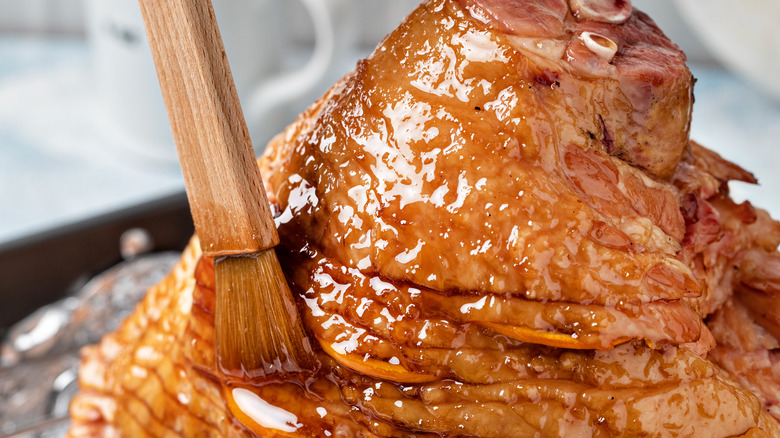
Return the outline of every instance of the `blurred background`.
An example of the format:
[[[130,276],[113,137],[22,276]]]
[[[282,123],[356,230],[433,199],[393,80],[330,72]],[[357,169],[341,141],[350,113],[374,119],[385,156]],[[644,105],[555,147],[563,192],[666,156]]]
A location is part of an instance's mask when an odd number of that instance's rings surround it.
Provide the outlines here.
[[[97,293],[94,283],[86,283],[95,273],[144,251],[176,250],[185,244],[192,230],[175,152],[136,0],[0,0],[0,301],[0,339],[7,336],[0,359],[0,394],[18,394],[15,399],[0,397],[0,434],[18,429],[21,414],[11,414],[11,404],[31,422],[64,407],[44,396],[45,411],[34,411],[32,397],[19,395],[24,383],[12,366],[28,354],[40,357],[61,338],[51,337],[72,322],[73,303],[39,311],[33,321],[9,334],[7,328],[30,312],[73,291],[89,297]],[[670,37],[685,50],[697,80],[692,137],[756,174],[762,186],[731,185],[736,200],[748,199],[780,218],[780,148],[776,147],[780,134],[780,1],[765,0],[634,0],[634,6],[650,14]],[[256,151],[348,71],[415,7],[417,0],[214,0],[215,9]],[[47,385],[73,381],[76,357],[72,348]],[[140,271],[148,283],[157,278],[135,266],[135,283]],[[130,311],[132,299],[118,307]],[[122,312],[112,310],[115,324]],[[135,292],[135,300],[143,294],[143,287]]]

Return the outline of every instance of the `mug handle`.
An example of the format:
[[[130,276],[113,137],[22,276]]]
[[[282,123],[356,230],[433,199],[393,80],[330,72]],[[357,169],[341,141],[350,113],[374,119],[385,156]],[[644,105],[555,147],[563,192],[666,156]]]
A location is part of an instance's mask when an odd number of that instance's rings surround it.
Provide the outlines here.
[[[312,55],[306,64],[298,70],[291,72],[285,72],[262,82],[249,94],[249,98],[243,106],[245,114],[250,126],[256,125],[271,114],[272,110],[285,103],[303,96],[317,86],[335,60],[336,56],[334,11],[326,4],[328,0],[300,0],[305,7],[312,21],[315,37],[315,45]],[[263,149],[264,145],[255,145],[257,151]]]

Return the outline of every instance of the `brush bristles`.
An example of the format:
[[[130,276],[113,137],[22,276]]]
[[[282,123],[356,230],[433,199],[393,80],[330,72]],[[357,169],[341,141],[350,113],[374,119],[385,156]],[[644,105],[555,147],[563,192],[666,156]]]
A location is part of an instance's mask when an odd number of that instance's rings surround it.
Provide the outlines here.
[[[215,263],[216,297],[216,333],[217,355],[222,372],[237,377],[260,378],[276,374],[298,373],[310,368],[313,361],[311,346],[303,328],[293,297],[274,250],[270,249],[251,256],[230,256],[217,259]]]

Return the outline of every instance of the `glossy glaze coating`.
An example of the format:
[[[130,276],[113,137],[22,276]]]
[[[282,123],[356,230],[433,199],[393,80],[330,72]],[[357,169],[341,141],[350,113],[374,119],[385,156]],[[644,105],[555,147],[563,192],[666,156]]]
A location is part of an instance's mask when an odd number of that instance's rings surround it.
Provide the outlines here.
[[[688,140],[692,82],[682,54],[638,10],[626,19],[593,19],[608,1],[571,1],[592,11],[580,14],[566,1],[433,0],[422,5],[367,58],[271,143],[260,163],[282,242],[282,262],[316,351],[317,369],[278,380],[242,380],[221,375],[215,368],[213,264],[206,256],[171,281],[190,304],[159,310],[152,299],[119,334],[127,344],[107,359],[92,351],[87,362],[106,369],[103,382],[91,382],[76,405],[84,410],[78,425],[91,415],[108,425],[147,424],[133,429],[187,435],[170,416],[121,404],[132,399],[180,413],[175,385],[148,391],[116,378],[144,361],[136,353],[145,347],[163,352],[167,341],[177,346],[174,362],[181,376],[192,378],[207,397],[187,405],[211,435],[383,437],[632,436],[780,436],[775,416],[777,317],[759,311],[777,305],[780,224],[748,204],[737,205],[728,198],[728,180],[754,181],[752,175]],[[618,46],[610,60],[587,47],[581,32],[601,35]],[[149,328],[135,345],[131,339],[140,327]],[[739,362],[742,352],[757,360]],[[155,290],[158,299],[174,292]],[[99,402],[114,402],[113,412]]]
[[[673,186],[652,179],[625,162],[589,145],[590,135],[581,132],[575,144],[563,138],[574,133],[568,120],[590,118],[592,106],[569,106],[560,114],[568,95],[564,85],[542,84],[537,80],[544,72],[502,34],[483,25],[455,2],[433,2],[419,9],[321,103],[314,127],[295,126],[288,131],[289,141],[271,144],[280,168],[268,177],[280,210],[277,220],[290,248],[308,248],[312,258],[324,258],[368,278],[416,288],[425,296],[448,297],[439,307],[450,307],[448,318],[465,322],[477,319],[514,328],[564,335],[572,348],[608,348],[631,337],[656,342],[686,343],[700,339],[700,317],[681,298],[698,296],[699,288],[689,268],[676,259],[686,229]],[[638,327],[626,330],[627,318]]]
[[[474,18],[499,31],[532,62],[537,71],[531,69],[520,74],[526,78],[552,87],[552,92],[539,96],[545,109],[555,120],[560,141],[582,145],[585,134],[593,139],[588,146],[601,145],[604,151],[648,172],[656,177],[669,177],[687,147],[691,115],[693,79],[685,64],[685,55],[663,34],[649,17],[640,11],[633,10],[628,0],[569,0],[550,0],[540,1],[458,0]],[[585,36],[591,34],[616,46],[616,55],[607,57],[588,46]]]
[[[702,320],[702,305],[712,294],[700,288],[707,273],[694,274],[682,251],[700,227],[679,208],[686,188],[660,177],[672,175],[686,150],[692,80],[680,52],[639,12],[619,26],[572,17],[565,2],[434,1],[422,6],[368,58],[271,144],[264,162],[281,236],[289,249],[289,275],[298,292],[305,323],[328,357],[340,365],[325,379],[336,380],[347,403],[359,408],[380,435],[413,431],[450,435],[501,436],[520,427],[497,414],[510,406],[530,430],[552,436],[575,431],[610,435],[632,423],[645,432],[684,428],[683,436],[716,427],[695,416],[677,415],[665,425],[638,414],[612,417],[614,406],[567,421],[566,415],[534,412],[529,406],[491,399],[469,385],[503,385],[540,377],[527,369],[534,356],[546,381],[540,385],[578,400],[576,385],[594,359],[593,350],[610,350],[599,358],[606,366],[589,375],[589,385],[608,387],[609,376],[626,375],[649,364],[642,342],[674,356],[673,364],[692,351],[703,355],[715,342]],[[582,29],[595,29],[619,42],[620,49],[608,65],[577,49]],[[430,386],[464,385],[458,414],[433,405],[424,396]],[[403,383],[408,392],[374,406],[365,390],[378,381]],[[613,124],[625,135],[634,129],[655,144],[642,150],[610,134]],[[641,372],[625,381],[637,390],[631,397],[649,396]],[[675,396],[664,391],[654,409],[660,413]],[[569,373],[558,363],[561,353],[577,363]],[[667,119],[654,126],[651,113],[661,113]],[[554,47],[567,47],[556,59]],[[579,409],[575,400],[563,410]]]

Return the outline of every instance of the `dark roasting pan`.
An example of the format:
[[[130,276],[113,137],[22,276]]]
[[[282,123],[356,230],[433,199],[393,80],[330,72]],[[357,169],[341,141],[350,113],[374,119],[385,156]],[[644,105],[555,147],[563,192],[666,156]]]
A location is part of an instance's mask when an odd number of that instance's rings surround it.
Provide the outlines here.
[[[182,250],[194,231],[186,197],[183,191],[175,194],[52,230],[6,243],[0,245],[0,325],[0,338],[9,326],[25,317],[36,309],[59,299],[76,289],[97,273],[121,261],[119,239],[126,230],[137,227],[145,229],[152,237],[155,251]]]

